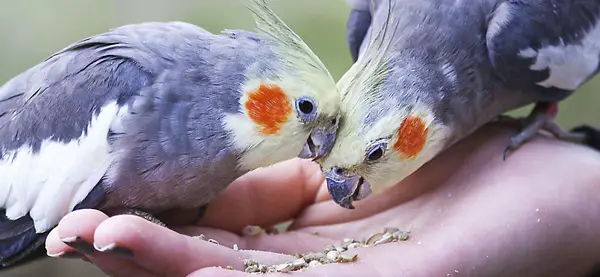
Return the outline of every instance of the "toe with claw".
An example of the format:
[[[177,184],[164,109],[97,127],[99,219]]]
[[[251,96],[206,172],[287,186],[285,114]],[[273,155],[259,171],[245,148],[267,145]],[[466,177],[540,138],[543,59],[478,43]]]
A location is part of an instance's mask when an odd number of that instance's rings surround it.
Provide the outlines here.
[[[539,102],[529,116],[523,119],[523,124],[519,133],[515,136],[511,137],[503,153],[503,160],[506,160],[508,153],[515,150],[533,138],[542,130],[548,132],[558,139],[578,143],[583,143],[586,139],[586,134],[566,131],[557,124],[554,119],[557,112],[557,102]]]

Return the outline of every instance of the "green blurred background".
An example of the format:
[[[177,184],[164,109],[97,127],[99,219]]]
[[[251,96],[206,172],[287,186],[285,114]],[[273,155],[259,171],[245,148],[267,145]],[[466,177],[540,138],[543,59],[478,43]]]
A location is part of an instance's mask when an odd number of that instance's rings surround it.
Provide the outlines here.
[[[0,10],[0,84],[39,62],[52,53],[79,39],[122,25],[147,21],[184,21],[196,24],[214,33],[218,33],[223,29],[253,29],[252,17],[238,0],[182,0],[178,1],[136,0],[121,1],[115,0],[94,1],[90,0],[69,1],[65,0],[23,0],[19,1],[3,1]],[[345,41],[345,23],[349,10],[345,0],[271,0],[270,4],[277,14],[308,43],[329,68],[337,80],[351,64],[350,56]],[[596,78],[581,89],[578,93],[561,104],[558,122],[566,128],[585,122],[600,126],[600,93],[595,91],[600,85],[600,78]],[[1,272],[0,276],[34,276],[57,277],[85,276],[95,277],[106,276],[95,268],[82,261],[69,261],[53,259],[46,259],[16,270]],[[514,115],[524,115],[530,110],[529,106],[510,113]]]

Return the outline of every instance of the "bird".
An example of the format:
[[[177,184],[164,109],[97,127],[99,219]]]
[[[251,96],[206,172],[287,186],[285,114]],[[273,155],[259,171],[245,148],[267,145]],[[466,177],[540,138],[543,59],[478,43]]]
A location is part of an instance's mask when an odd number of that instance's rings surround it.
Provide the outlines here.
[[[507,154],[515,151],[541,131],[550,132],[556,139],[577,143],[589,142],[593,135],[598,141],[598,135],[589,125],[567,132],[554,121],[559,102],[567,98],[597,74],[600,56],[600,1],[596,0],[386,0],[350,0],[351,9],[347,23],[347,41],[354,63],[336,84],[342,96],[340,127],[333,149],[318,161],[326,177],[327,187],[332,200],[343,208],[354,209],[352,202],[382,193],[388,188],[400,182],[438,154],[489,122],[505,119],[504,113],[531,104],[535,105],[530,114],[516,120],[520,130],[509,139],[501,157],[507,159]]]
[[[156,215],[179,210],[198,210],[200,217],[210,202],[235,179],[252,170],[294,158],[317,159],[330,150],[335,139],[338,126],[340,97],[334,80],[326,67],[306,43],[272,11],[264,0],[249,0],[245,2],[255,21],[257,32],[225,29],[219,34],[214,34],[198,26],[180,21],[138,23],[117,27],[75,42],[11,79],[0,88],[0,265],[4,268],[13,267],[28,259],[44,242],[47,235],[66,214],[78,209],[98,209],[110,215],[133,214],[166,227],[165,221]]]

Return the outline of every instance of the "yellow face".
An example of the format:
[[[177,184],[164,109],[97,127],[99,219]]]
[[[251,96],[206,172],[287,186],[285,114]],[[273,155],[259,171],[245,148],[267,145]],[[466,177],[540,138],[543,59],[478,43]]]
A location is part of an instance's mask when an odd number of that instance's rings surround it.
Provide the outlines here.
[[[334,201],[343,207],[353,209],[352,201],[362,199],[370,195],[379,194],[404,179],[437,154],[444,147],[447,136],[446,127],[437,121],[430,110],[423,105],[411,105],[411,110],[400,107],[389,113],[378,115],[371,124],[365,126],[364,119],[367,113],[363,108],[345,109],[346,105],[342,103],[342,118],[337,140],[329,154],[319,161],[326,176],[329,191]],[[353,107],[369,107],[365,102],[361,104]],[[371,109],[377,109],[375,104]]]
[[[278,69],[276,76],[269,78],[263,75],[257,68],[251,67],[245,72],[246,80],[242,88],[240,103],[241,114],[229,114],[224,119],[224,126],[232,135],[231,144],[242,153],[240,159],[240,166],[250,170],[266,166],[295,157],[317,159],[329,152],[335,141],[338,126],[340,99],[336,84],[328,70],[303,40],[270,10],[264,0],[249,0],[248,7],[253,13],[262,38],[274,55],[270,69]]]

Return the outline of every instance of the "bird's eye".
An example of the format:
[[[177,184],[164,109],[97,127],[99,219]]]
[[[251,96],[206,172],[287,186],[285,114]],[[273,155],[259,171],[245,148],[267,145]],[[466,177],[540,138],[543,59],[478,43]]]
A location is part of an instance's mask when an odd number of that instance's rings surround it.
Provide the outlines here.
[[[367,158],[370,161],[375,161],[380,159],[384,155],[385,151],[385,144],[378,144],[373,147],[368,151]]]
[[[304,99],[299,101],[298,106],[300,111],[305,114],[309,114],[313,112],[314,106],[312,102]]]
[[[314,101],[308,97],[302,97],[296,100],[296,107],[298,111],[299,116],[305,121],[311,121],[315,119],[316,115],[316,106]]]

